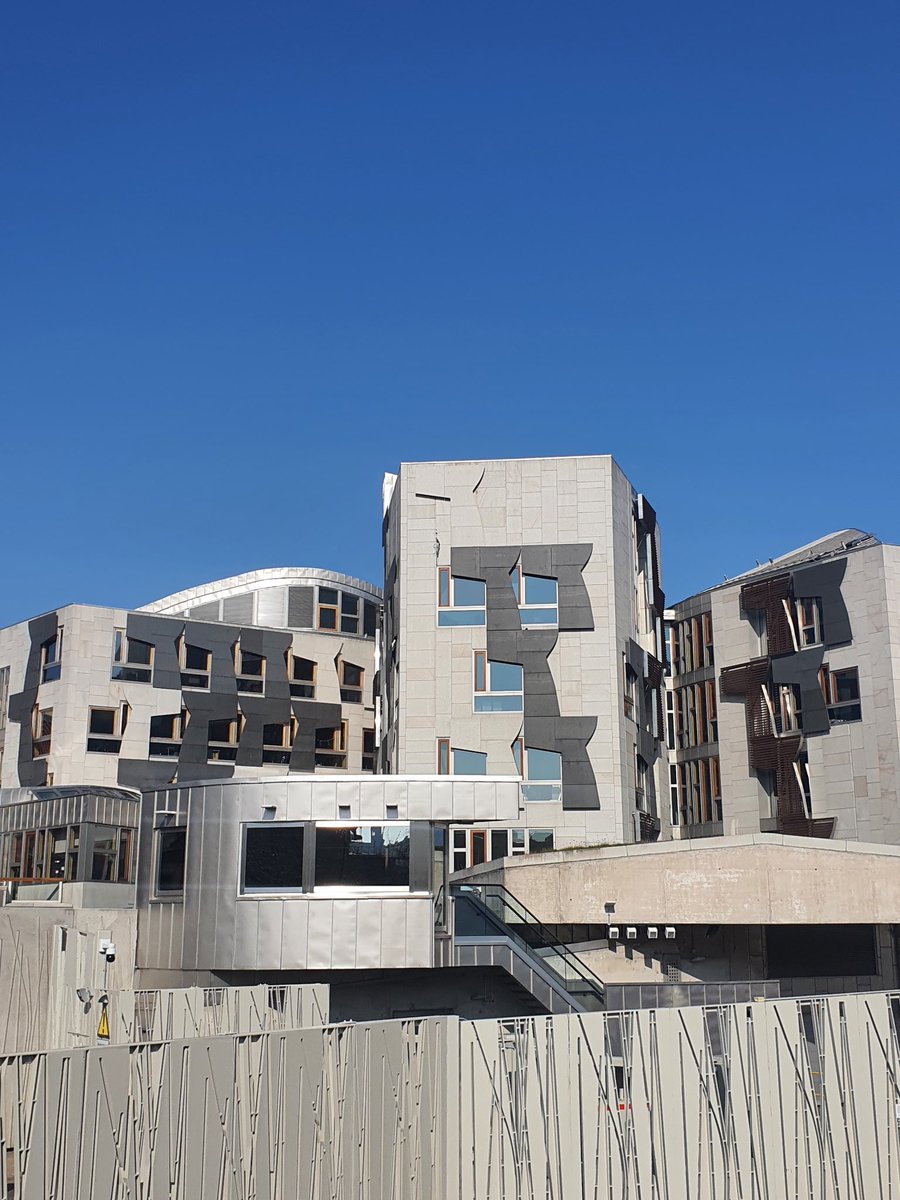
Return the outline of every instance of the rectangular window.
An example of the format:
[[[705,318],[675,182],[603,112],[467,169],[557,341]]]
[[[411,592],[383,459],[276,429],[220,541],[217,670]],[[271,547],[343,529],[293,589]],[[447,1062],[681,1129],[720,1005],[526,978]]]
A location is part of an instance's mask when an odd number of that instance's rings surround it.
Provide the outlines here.
[[[519,612],[522,628],[556,626],[558,622],[558,584],[556,578],[522,574],[520,583],[516,583],[520,574],[516,570],[513,574],[513,586],[518,598]]]
[[[346,592],[342,592],[340,600],[340,627],[342,633],[359,634],[359,609],[360,601],[358,597]]]
[[[118,877],[119,844],[119,830],[112,826],[99,825],[94,828],[93,848],[91,870],[91,880],[95,882],[116,882]]]
[[[366,601],[363,606],[363,635],[366,637],[375,638],[377,630],[377,608],[373,603]]]
[[[490,831],[490,856],[491,860],[501,859],[507,857],[509,853],[509,831],[505,829],[495,829]]]
[[[794,602],[797,638],[797,642],[800,649],[809,646],[821,644],[823,640],[822,613],[822,603],[820,598],[816,597],[809,598],[797,598]]]
[[[362,771],[367,772],[374,772],[376,767],[376,752],[375,729],[363,729],[363,745],[361,765]]]
[[[66,880],[67,842],[67,827],[61,827],[49,830],[49,853],[48,872],[51,879]]]
[[[183,638],[179,640],[179,655],[181,671],[181,684],[183,688],[200,689],[208,689],[210,685],[211,657],[211,652],[203,648],[186,643]]]
[[[52,733],[53,710],[35,707],[33,713],[32,732],[33,736],[32,749],[32,757],[35,758],[47,756],[50,752]]]
[[[59,680],[61,673],[61,657],[63,634],[61,627],[53,636],[42,643],[41,648],[41,682],[46,683]]]
[[[295,723],[293,719],[288,723],[271,723],[263,725],[263,743],[262,760],[264,764],[289,765],[293,740],[295,733]]]
[[[437,773],[440,775],[446,775],[450,773],[450,746],[449,739],[444,738],[438,739],[437,746]]]
[[[636,720],[637,674],[627,661],[624,665],[624,709],[625,715],[633,720]]]
[[[344,826],[318,824],[315,833],[315,887],[326,887],[380,889],[385,888],[409,889],[409,840],[410,828],[408,824],[364,826]]]
[[[153,656],[154,649],[152,644],[127,637],[124,630],[116,630],[114,636],[114,651],[111,678],[116,680],[151,683]]]
[[[347,768],[347,722],[343,721],[340,725],[317,728],[315,734],[315,763],[316,767],[337,768]]]
[[[161,894],[182,892],[184,887],[186,854],[186,828],[181,827],[160,828],[156,831],[157,853],[156,892]]]
[[[278,822],[269,822],[264,824],[244,825],[244,862],[242,892],[265,892],[302,891],[302,877],[304,829],[301,824]]]
[[[525,747],[525,781],[522,786],[522,795],[524,800],[530,802],[558,802],[562,797],[562,763],[561,754],[540,749]]]
[[[802,731],[802,716],[800,691],[797,685],[787,684],[785,685],[770,685],[771,691],[764,689],[764,697],[769,693],[774,732],[777,736]]]
[[[525,829],[511,829],[511,851],[513,855],[524,854],[526,846],[525,833]]]
[[[331,631],[338,631],[338,590],[319,586],[318,591],[317,620],[317,629]]]
[[[483,776],[487,774],[487,754],[479,752],[453,748],[451,752],[452,762],[452,774],[467,776]]]
[[[208,724],[208,736],[207,761],[217,761],[232,762],[236,761],[240,734],[243,718],[239,716],[229,719],[211,720]]]
[[[438,626],[443,627],[472,627],[485,625],[486,586],[483,580],[451,576],[449,568],[440,568],[438,574]]]
[[[548,830],[532,829],[528,831],[529,849],[529,853],[539,853],[551,850],[553,849],[553,830]]]
[[[289,654],[290,672],[290,693],[292,697],[312,699],[315,697],[316,671],[316,663],[301,657]]]
[[[128,723],[129,707],[126,703],[117,708],[90,708],[86,752],[116,754],[120,753],[122,736]]]
[[[475,683],[474,712],[479,713],[506,712],[522,712],[524,706],[523,683],[523,668],[517,664],[486,661],[483,652],[475,652]]]
[[[364,669],[354,664],[341,660],[339,664],[340,680],[340,696],[342,702],[351,703],[363,703],[363,693]]]
[[[185,709],[179,713],[150,716],[149,757],[162,758],[177,758],[180,752],[184,733],[188,720],[188,715]]]
[[[858,668],[831,670],[826,664],[820,671],[820,680],[828,711],[829,720],[833,723],[845,723],[861,720],[861,710],[859,686]]]
[[[265,687],[265,658],[255,653],[243,650],[239,643],[235,647],[235,668],[238,692],[254,694],[263,694]]]

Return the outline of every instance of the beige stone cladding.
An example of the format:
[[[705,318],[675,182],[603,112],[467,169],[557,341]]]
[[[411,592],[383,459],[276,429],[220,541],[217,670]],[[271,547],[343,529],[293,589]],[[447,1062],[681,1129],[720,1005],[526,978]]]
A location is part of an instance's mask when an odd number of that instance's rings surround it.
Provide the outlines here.
[[[635,732],[624,714],[623,649],[628,638],[655,652],[655,637],[637,581],[633,488],[610,455],[566,458],[402,464],[390,501],[386,539],[386,568],[396,559],[400,581],[394,615],[398,645],[397,706],[387,733],[391,770],[402,772],[434,771],[438,738],[448,738],[453,748],[487,753],[487,774],[504,774],[514,768],[511,746],[524,727],[522,712],[473,712],[473,657],[488,646],[486,626],[439,628],[437,622],[438,568],[449,567],[453,548],[590,544],[592,553],[582,574],[593,612],[593,630],[561,632],[548,660],[562,717],[597,717],[597,729],[586,748],[601,800],[599,810],[573,810],[556,803],[526,804],[522,822],[530,826],[554,829],[557,845],[634,840]],[[657,795],[666,796],[664,776],[661,772]]]

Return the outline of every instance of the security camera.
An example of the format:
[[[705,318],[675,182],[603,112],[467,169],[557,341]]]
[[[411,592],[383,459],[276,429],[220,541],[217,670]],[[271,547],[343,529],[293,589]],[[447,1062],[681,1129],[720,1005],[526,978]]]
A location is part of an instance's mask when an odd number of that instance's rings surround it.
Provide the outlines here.
[[[101,939],[99,946],[99,954],[104,957],[108,963],[114,962],[116,955],[116,948],[115,943],[107,939]]]
[[[89,987],[80,987],[76,989],[76,994],[80,1002],[85,1003],[89,1003],[93,997],[93,993]]]

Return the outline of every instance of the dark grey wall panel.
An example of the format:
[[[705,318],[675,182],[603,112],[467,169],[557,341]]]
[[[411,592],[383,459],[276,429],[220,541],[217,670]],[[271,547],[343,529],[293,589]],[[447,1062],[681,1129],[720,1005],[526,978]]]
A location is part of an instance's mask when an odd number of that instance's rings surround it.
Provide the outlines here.
[[[126,625],[126,636],[150,643],[154,646],[153,686],[162,689],[181,690],[180,671],[177,654],[177,642],[185,626],[184,620],[180,618],[169,618],[136,612],[128,614]]]
[[[41,681],[41,645],[56,634],[59,628],[58,612],[54,611],[35,618],[28,623],[30,643],[23,681],[22,691],[9,697],[8,706],[9,720],[20,725],[20,731],[17,761],[19,783],[23,786],[41,786],[47,783],[47,760],[33,758],[32,716]],[[61,663],[62,673],[66,671],[65,648],[63,644]],[[51,737],[51,753],[54,744]]]
[[[297,723],[297,732],[291,754],[290,771],[313,772],[315,768],[315,732],[317,728],[339,725],[342,719],[342,707],[338,704],[292,699],[291,704]]]
[[[846,559],[839,558],[791,571],[795,598],[821,596],[825,644],[827,648],[852,642],[852,630],[848,611],[840,589],[846,570]]]
[[[824,646],[808,647],[798,653],[773,658],[771,666],[773,683],[777,685],[798,685],[801,695],[801,707],[803,731],[805,735],[827,733],[831,727],[819,679],[819,675],[824,659]]]
[[[172,781],[178,768],[177,758],[145,760],[124,759],[119,758],[117,777],[121,785],[142,790],[155,789],[164,787]]]
[[[312,628],[314,624],[314,588],[297,586],[288,588],[288,616],[287,620],[289,628]]]

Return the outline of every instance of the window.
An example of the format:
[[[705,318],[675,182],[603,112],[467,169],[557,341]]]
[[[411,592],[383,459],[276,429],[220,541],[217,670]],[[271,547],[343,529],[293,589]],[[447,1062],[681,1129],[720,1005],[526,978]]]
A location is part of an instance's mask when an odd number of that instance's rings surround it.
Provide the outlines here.
[[[635,713],[636,708],[637,682],[638,676],[632,667],[626,662],[624,665],[624,711],[627,717],[636,720]]]
[[[338,627],[338,590],[329,588],[318,587],[317,629],[336,631]]]
[[[518,566],[512,573],[511,580],[518,604],[522,628],[549,626],[556,626],[558,622],[558,584],[555,578],[523,574]]]
[[[290,764],[291,749],[296,731],[296,722],[292,719],[290,723],[272,723],[263,725],[263,743],[262,760],[264,764],[277,764],[286,765]]]
[[[183,891],[185,876],[186,844],[186,829],[182,827],[157,829],[157,870],[156,893],[179,893]]]
[[[442,738],[437,741],[437,773],[440,775],[446,775],[450,773],[450,746],[449,739]]]
[[[376,744],[374,729],[363,729],[363,744],[361,766],[362,771],[367,772],[375,772],[375,766]]]
[[[203,689],[208,689],[210,684],[211,652],[203,648],[185,643],[182,637],[180,641],[179,655],[181,670],[181,685],[186,688]]]
[[[315,833],[315,887],[409,888],[409,825],[344,826],[318,824]]]
[[[802,717],[800,691],[797,685],[787,684],[785,685],[770,685],[771,690],[764,688],[763,695],[769,707],[774,733],[780,735],[802,731]]]
[[[530,802],[551,802],[560,800],[562,792],[562,763],[561,754],[534,748],[525,748],[523,765],[521,754],[521,739],[513,744],[513,753],[519,770],[523,777],[522,794],[524,800]]]
[[[269,822],[261,825],[245,825],[244,830],[244,861],[242,891],[301,891],[304,837],[303,825],[283,822]]]
[[[244,651],[238,643],[235,647],[235,668],[238,692],[260,694],[264,693],[265,669],[265,658],[255,653]]]
[[[177,758],[180,752],[184,731],[188,722],[188,713],[183,709],[180,713],[151,716],[150,720],[149,757],[163,758],[170,757]]]
[[[823,640],[822,631],[822,605],[820,597],[812,598],[797,598],[794,602],[796,626],[797,643],[800,649],[809,646],[821,644]]]
[[[126,883],[130,881],[132,830],[101,825],[94,828],[91,874],[91,880],[97,882],[113,882]]]
[[[32,734],[33,738],[32,747],[32,757],[35,758],[47,756],[50,752],[52,732],[53,709],[40,709],[36,706],[33,711]]]
[[[359,597],[342,591],[340,599],[340,627],[342,633],[359,634],[359,610],[360,602]]]
[[[826,702],[829,720],[833,723],[843,723],[861,720],[861,711],[858,670],[856,667],[838,670],[832,670],[826,665],[821,668],[820,679],[823,693]]]
[[[636,808],[640,811],[648,812],[646,781],[648,772],[648,764],[643,757],[635,751],[635,800]]]
[[[364,669],[354,664],[341,660],[339,664],[340,687],[341,702],[358,703],[363,703],[363,691]]]
[[[487,774],[487,754],[479,752],[453,748],[451,752],[452,774],[467,776],[483,776]]]
[[[366,601],[363,607],[363,632],[364,636],[374,638],[377,630],[377,611],[376,607],[373,603]]]
[[[61,659],[63,632],[60,627],[55,635],[43,642],[41,646],[41,682],[46,683],[58,680],[61,675]]]
[[[234,762],[237,757],[238,746],[243,717],[238,716],[230,719],[211,720],[208,724],[208,736],[207,761],[221,761]]]
[[[452,576],[449,568],[439,568],[438,577],[438,627],[485,626],[486,587],[485,581]]]
[[[114,659],[110,677],[118,680],[151,683],[154,647],[149,643],[127,637],[123,630],[116,630],[114,636]]]
[[[485,652],[477,651],[474,657],[474,712],[479,713],[502,712],[522,712],[524,707],[523,694],[523,669],[520,665],[487,660]]]
[[[96,753],[119,754],[121,747],[122,736],[128,723],[129,707],[126,703],[117,708],[89,708],[87,751]]]
[[[292,697],[310,699],[315,698],[316,663],[307,659],[289,654],[290,682],[290,693]]]
[[[548,830],[533,829],[528,832],[529,848],[529,853],[538,853],[548,851],[553,849],[553,830]]]
[[[317,728],[315,735],[315,763],[316,767],[337,768],[347,768],[347,722],[343,721],[337,726]]]

